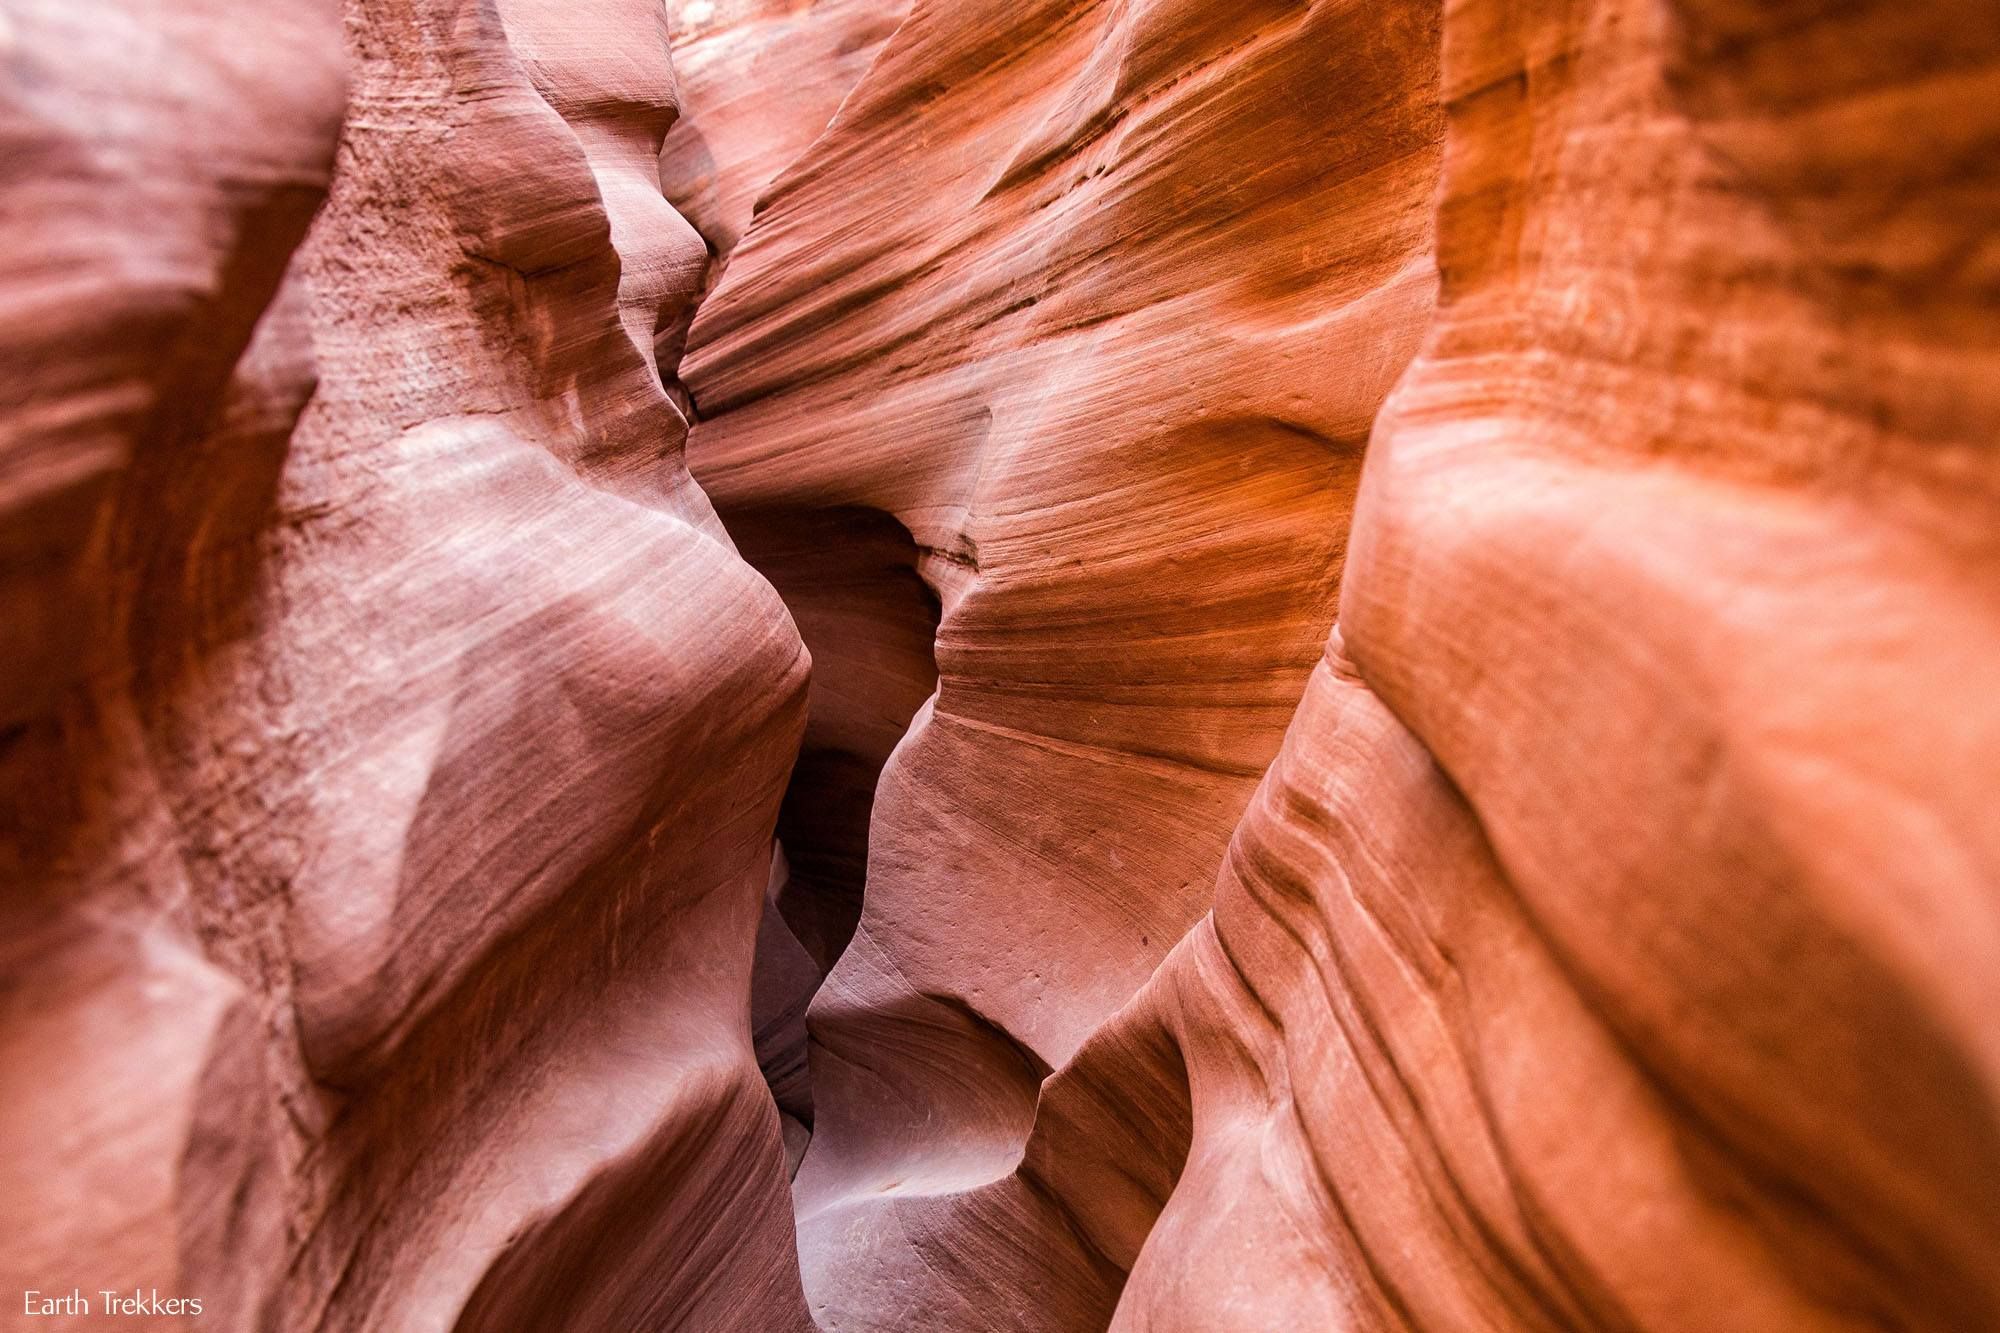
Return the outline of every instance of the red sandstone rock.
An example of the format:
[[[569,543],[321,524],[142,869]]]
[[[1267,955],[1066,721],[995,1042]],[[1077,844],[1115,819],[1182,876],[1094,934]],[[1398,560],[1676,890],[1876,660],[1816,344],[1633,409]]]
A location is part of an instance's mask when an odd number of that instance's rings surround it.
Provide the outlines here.
[[[2000,423],[1999,34],[1947,0],[1384,5],[1348,0],[823,0],[352,0],[337,6],[17,0],[0,14],[0,422],[0,1295],[139,1286],[203,1299],[205,1326],[235,1329],[699,1330],[1974,1329],[2000,1325],[2000,824],[1995,428]]]
[[[1468,4],[1446,23],[1447,169],[1437,208],[1445,309],[1377,435],[1344,593],[1352,663],[1337,641],[1223,867],[1213,913],[1082,1046],[1044,1034],[1105,1010],[1070,978],[1115,979],[1122,934],[1076,915],[1092,856],[1129,829],[1185,851],[1188,833],[1105,748],[1095,781],[1046,786],[1086,733],[1060,731],[1064,699],[1095,671],[1094,726],[1119,716],[1118,667],[1065,647],[1073,624],[1133,600],[1091,543],[1129,540],[1144,512],[1091,524],[1089,450],[1118,448],[1121,403],[1213,399],[1197,356],[1133,355],[1106,391],[1079,350],[1051,371],[1015,349],[1081,324],[1025,305],[1116,292],[1112,329],[1158,300],[1146,247],[1164,233],[1178,278],[1209,273],[1199,241],[1148,217],[1066,270],[1067,228],[1005,214],[1014,163],[1069,160],[1012,146],[1055,77],[1000,22],[922,8],[747,238],[695,331],[696,467],[727,512],[868,505],[899,514],[921,546],[975,556],[973,573],[928,566],[945,597],[940,693],[883,778],[861,932],[814,1007],[817,1134],[797,1184],[807,1291],[846,1328],[1717,1327],[1981,1327],[1995,1320],[2000,1152],[1989,1025],[1996,969],[1993,704],[1979,667],[1996,620],[1984,438],[1993,428],[1995,178],[1974,147],[1991,136],[1993,49],[1947,7],[1859,6],[1835,16],[1688,4],[1670,15],[1606,0],[1548,14]],[[953,717],[1005,699],[1010,670],[1036,682],[1035,705],[1004,724],[1054,741],[1009,784],[1005,738],[925,759]],[[1051,118],[1094,146],[1136,114],[1083,92]],[[1081,557],[1074,598],[991,557]],[[1064,279],[999,315],[1010,262]],[[1154,911],[1169,880],[1144,863],[1109,881]],[[1029,1099],[1008,1056],[1071,1061]],[[1203,330],[1240,320],[1225,291],[1203,291]],[[1169,162],[1196,154],[1202,119],[1183,110]],[[1044,599],[982,642],[980,613]],[[1354,382],[1322,360],[1304,380],[1322,394]],[[1125,55],[1073,36],[1099,75]],[[979,540],[1041,519],[1036,545]],[[1336,300],[1342,266],[1299,298]],[[1187,719],[1159,727],[1160,743],[1201,734]],[[1239,134],[1238,160],[1280,169]],[[1165,548],[1199,560],[1203,532]]]
[[[721,257],[727,257],[748,226],[763,193],[823,131],[910,9],[908,0],[672,0],[675,65],[683,114],[667,135],[660,163],[664,193]]]
[[[190,1268],[204,1275],[200,1295],[254,1328],[282,1270],[280,1216],[256,997],[201,947],[189,920],[187,874],[124,682],[136,672],[122,638],[145,614],[135,570],[205,528],[223,541],[270,492],[276,447],[311,385],[295,358],[295,308],[273,308],[250,355],[244,352],[325,187],[343,106],[339,30],[332,5],[200,0],[174,5],[21,0],[0,12],[0,196],[0,658],[0,1227],[0,1278],[9,1328],[26,1315],[26,1293],[158,1286],[172,1293]],[[217,621],[226,619],[241,582],[225,561],[206,572]],[[201,436],[220,411],[212,451]]]
[[[655,337],[698,293],[708,256],[658,191],[656,155],[676,108],[664,17],[654,4],[354,0],[345,16],[352,91],[329,199],[225,395],[222,385],[325,184],[339,119],[340,26],[213,3],[176,18],[132,12],[119,50],[51,10],[14,34],[45,73],[17,85],[19,138],[50,147],[10,159],[23,199],[82,213],[73,233],[29,213],[6,300],[42,303],[7,321],[13,363],[67,368],[24,393],[13,418],[42,430],[8,460],[37,485],[8,525],[78,571],[9,570],[9,587],[62,606],[88,647],[66,691],[11,692],[27,721],[8,741],[9,811],[28,832],[7,877],[31,890],[9,907],[7,1170],[32,1173],[9,1197],[5,1270],[25,1288],[146,1284],[205,1297],[213,1326],[237,1328],[803,1328],[777,1118],[751,1055],[748,983],[775,818],[802,721],[806,660],[782,604],[740,559],[677,457],[685,428],[653,361]],[[26,263],[50,238],[79,250],[64,290]]]
[[[825,1327],[1103,1327],[1123,1271],[1076,1243],[1046,1199],[1008,1184],[1035,1115],[1038,1085],[1129,998],[1208,905],[1225,840],[1278,741],[1330,623],[1346,518],[1368,423],[1425,325],[1432,293],[1428,206],[1437,160],[1434,17],[1420,6],[919,4],[829,130],[778,183],[696,321],[684,370],[702,417],[690,450],[697,477],[796,611],[816,661],[870,663],[814,695],[808,736],[889,715],[888,696],[929,686],[928,661],[896,645],[929,628],[916,599],[870,598],[868,614],[825,613],[890,561],[894,536],[939,601],[936,692],[889,759],[873,803],[860,927],[811,1009],[814,1136],[795,1183],[807,1293]],[[1130,1155],[1116,1116],[1099,1115],[1100,1137],[1049,1146],[1057,1175],[1067,1153]],[[751,534],[804,529],[812,560],[768,560]],[[844,787],[803,768],[790,798],[827,806]],[[818,851],[785,837],[794,865]]]
[[[1981,682],[2000,636],[1991,437],[2000,420],[1993,222],[2000,214],[2000,161],[1973,148],[2000,131],[2000,33],[1950,3],[1816,7],[1602,1],[1562,13],[1469,5],[1448,24],[1444,91],[1454,110],[1439,217],[1444,300],[1427,346],[1379,424],[1358,509],[1341,619],[1359,672],[1464,794],[1532,936],[1507,965],[1564,980],[1587,1012],[1566,1023],[1502,989],[1479,1007],[1522,1024],[1472,1057],[1498,1124],[1435,1136],[1495,1142],[1574,1302],[1567,1322],[1711,1328],[1717,1307],[1742,1327],[1980,1328],[2000,1319],[2000,1050],[1990,1018],[2000,987],[2000,833],[1989,812],[2000,769],[2000,697]],[[1573,1083],[1586,1021],[1630,1068]],[[1434,1264],[1394,1276],[1397,1296],[1444,1295]],[[1363,1235],[1370,1256],[1411,1252],[1410,1225]],[[1397,1036],[1405,1008],[1387,1005],[1376,1027]]]

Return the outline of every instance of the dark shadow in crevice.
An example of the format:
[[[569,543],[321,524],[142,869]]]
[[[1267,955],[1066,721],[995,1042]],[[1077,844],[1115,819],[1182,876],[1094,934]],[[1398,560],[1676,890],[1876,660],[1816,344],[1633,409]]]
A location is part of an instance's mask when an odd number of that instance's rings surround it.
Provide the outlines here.
[[[784,599],[813,660],[805,738],[780,814],[776,832],[783,851],[773,878],[771,900],[777,915],[759,936],[758,983],[752,1007],[761,1063],[785,1114],[811,1127],[810,1087],[805,1083],[804,1006],[850,941],[860,920],[875,786],[887,759],[937,685],[934,648],[941,605],[916,570],[920,548],[898,520],[877,510],[852,508],[724,510],[722,517],[743,556],[768,579]]]

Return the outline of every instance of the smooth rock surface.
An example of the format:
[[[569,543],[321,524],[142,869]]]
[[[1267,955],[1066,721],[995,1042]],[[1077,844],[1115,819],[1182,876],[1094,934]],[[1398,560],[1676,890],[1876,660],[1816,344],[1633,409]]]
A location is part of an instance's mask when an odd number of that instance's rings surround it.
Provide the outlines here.
[[[5,0],[0,9],[0,1062],[0,1327],[93,1329],[105,1318],[16,1317],[21,1293],[159,1289],[228,1330],[1263,1333],[1276,1329],[1965,1331],[2000,1326],[2000,462],[2000,29],[1959,0],[1241,0]]]
[[[189,870],[136,713],[125,634],[147,611],[137,572],[157,549],[183,547],[195,528],[224,536],[269,493],[276,444],[312,385],[293,360],[282,303],[245,352],[327,185],[345,98],[337,8],[321,2],[271,8],[248,0],[191,0],[186,4],[17,0],[0,13],[0,198],[0,767],[0,1276],[9,1328],[25,1316],[27,1292],[179,1287],[185,1272],[202,1274],[201,1297],[233,1309],[232,1327],[267,1325],[281,1268],[281,1184],[273,1152],[259,1007],[253,989],[205,953],[193,930]],[[233,561],[209,565],[204,590],[219,621],[227,619],[242,587]],[[211,452],[203,440],[218,414],[230,420]]]
[[[26,827],[9,901],[7,1163],[6,1273],[23,1287],[149,1286],[206,1299],[205,1327],[292,1329],[803,1328],[778,1119],[751,1052],[750,973],[777,812],[803,720],[807,659],[779,598],[740,558],[678,458],[686,426],[653,359],[658,331],[684,319],[708,265],[703,242],[660,195],[657,154],[677,108],[665,13],[645,0],[353,0],[344,11],[204,3],[164,16],[133,5],[121,47],[50,5],[8,32],[47,73],[14,82],[16,138],[48,147],[10,159],[25,233],[5,285],[10,363],[51,366],[9,417],[31,431],[6,461],[39,487],[8,501],[8,530],[49,555],[7,585],[57,604],[87,647],[71,681],[7,677],[25,723],[7,736],[8,811]],[[78,248],[68,272],[32,247],[50,235]],[[322,191],[328,201],[279,284]]]
[[[1493,1137],[1574,1305],[1535,1279],[1561,1325],[1713,1328],[1717,1308],[1742,1327],[1964,1329],[2000,1321],[2000,1047],[1990,1017],[2000,996],[2000,697],[1985,684],[2000,638],[2000,550],[1995,533],[2000,367],[2000,160],[1985,150],[2000,130],[2000,32],[1951,3],[1826,6],[1602,1],[1546,11],[1468,3],[1447,24],[1445,90],[1453,115],[1439,215],[1443,304],[1425,349],[1379,422],[1357,512],[1341,620],[1359,673],[1462,793],[1535,940],[1510,967],[1557,972],[1630,1068],[1578,1081],[1580,1026],[1503,992],[1477,1006],[1488,1022],[1511,1009],[1533,1023],[1471,1058],[1499,1122]],[[1443,1294],[1435,1263],[1388,1278],[1402,1301]],[[1412,1250],[1408,1222],[1360,1237],[1372,1260]],[[1383,1003],[1375,1028],[1400,1037],[1410,1010]]]
[[[679,0],[669,0],[674,27],[674,57],[682,114],[667,135],[661,158],[661,181],[668,199],[704,237],[717,257],[726,259],[750,223],[765,190],[819,137],[910,9],[908,0]]]
[[[1243,679],[1198,658],[1163,619],[1120,641],[1117,615],[1156,600],[1223,634],[1175,569],[1257,529],[1209,476],[1184,501],[1212,523],[1162,535],[1124,494],[1163,456],[1119,454],[1129,403],[1148,429],[1255,394],[1273,349],[1217,382],[1197,349],[1244,317],[1212,275],[1256,268],[1282,248],[1202,150],[1202,64],[1135,109],[1119,99],[1165,5],[1066,10],[1022,37],[997,10],[919,5],[825,140],[776,186],[694,329],[695,468],[731,523],[856,507],[897,515],[943,601],[939,690],[881,779],[860,932],[812,1008],[817,1132],[796,1184],[806,1287],[828,1328],[1976,1328],[1995,1321],[2000,1152],[1990,1015],[2000,978],[1995,846],[1995,468],[1994,42],[1959,7],[1582,4],[1538,8],[1494,2],[1454,6],[1442,26],[1445,157],[1440,192],[1403,180],[1404,205],[1436,221],[1442,308],[1374,435],[1335,638],[1215,881],[1214,908],[1164,960],[1175,856],[1193,850],[1187,786],[1163,801],[1118,733],[1128,672],[1200,663],[1144,738],[1154,748],[1202,738],[1200,681]],[[1174,338],[1099,368],[1164,292],[1163,273],[1201,295]],[[1190,168],[1217,218],[1120,212],[1127,180],[1171,181]],[[1287,386],[1324,400],[1375,383],[1322,351]],[[1309,138],[1237,132],[1230,165],[1277,172]],[[1212,420],[1194,437],[1274,486],[1283,464]],[[1330,311],[1364,265],[1345,252],[1294,299]],[[1125,131],[1172,165],[1123,178]],[[1380,151],[1386,130],[1353,113],[1320,119]],[[1317,76],[1361,108],[1381,105],[1328,60]],[[1115,924],[1080,909],[1103,893],[1131,914]],[[1237,573],[1281,566],[1237,546]],[[1342,201],[1349,244],[1370,214]],[[1337,552],[1346,507],[1320,516]]]
[[[699,412],[690,462],[749,556],[788,597],[818,666],[806,747],[846,761],[801,768],[789,799],[829,812],[881,771],[867,827],[865,893],[852,939],[809,1011],[814,1134],[795,1182],[805,1289],[824,1328],[1103,1327],[1133,1247],[1110,1261],[1071,1235],[1063,1198],[1017,1174],[1044,1075],[1075,1056],[1207,910],[1227,837],[1277,746],[1332,620],[1344,535],[1368,424],[1423,331],[1432,305],[1431,204],[1439,155],[1436,12],[1426,6],[918,3],[828,130],[777,183],[695,322],[683,371]],[[1075,1173],[1064,1154],[1130,1155],[1118,1114],[1096,1108],[1097,1137],[1051,1131],[1055,1174]],[[897,588],[897,543],[936,601],[935,690],[890,755],[906,711],[932,685],[927,608]],[[844,830],[791,824],[781,833],[795,867],[855,846]],[[857,894],[821,881],[785,893],[787,919],[811,924]]]

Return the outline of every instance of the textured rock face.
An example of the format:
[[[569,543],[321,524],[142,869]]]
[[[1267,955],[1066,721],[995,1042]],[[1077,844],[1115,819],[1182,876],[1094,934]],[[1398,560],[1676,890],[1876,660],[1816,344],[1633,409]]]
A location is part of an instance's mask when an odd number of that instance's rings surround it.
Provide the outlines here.
[[[2000,712],[1981,678],[2000,633],[1994,518],[1996,161],[1992,160],[2000,33],[1973,33],[1955,7],[1600,3],[1557,12],[1466,5],[1447,32],[1445,90],[1454,110],[1440,210],[1441,318],[1378,428],[1358,511],[1341,619],[1359,673],[1461,791],[1534,947],[1446,947],[1473,1015],[1452,1043],[1491,1108],[1476,1131],[1444,1119],[1415,1139],[1418,1154],[1491,1144],[1533,1229],[1496,1245],[1558,1322],[1704,1328],[1711,1316],[1686,1301],[1688,1274],[1743,1327],[1980,1327],[2000,1319],[2000,1054],[1988,1016],[2000,991],[2000,830],[1990,816]],[[1387,1267],[1411,1250],[1408,1218],[1355,1227],[1403,1304],[1436,1326],[1521,1299],[1489,1280],[1439,1284],[1434,1266]],[[1374,987],[1350,986],[1389,1041],[1366,1061],[1421,1068],[1406,1011]],[[1428,909],[1483,910],[1487,887],[1398,896]],[[1567,1020],[1531,999],[1527,968],[1572,993]],[[1530,1237],[1560,1257],[1526,1268]],[[1489,873],[1468,855],[1450,878]],[[1490,1227],[1505,1199],[1474,1211]]]
[[[1014,1178],[1043,1080],[1129,999],[1208,906],[1226,840],[1281,737],[1332,619],[1345,528],[1369,422],[1425,327],[1433,294],[1429,204],[1438,167],[1437,16],[1424,6],[918,4],[828,131],[778,184],[695,322],[684,372],[701,413],[690,461],[742,542],[792,603],[828,689],[815,688],[807,744],[907,713],[930,683],[927,660],[898,646],[925,624],[914,598],[838,613],[860,583],[886,589],[893,539],[939,601],[935,692],[894,749],[827,742],[849,762],[800,771],[792,795],[830,809],[887,758],[873,803],[859,925],[811,1009],[814,1136],[795,1183],[805,1288],[827,1328],[976,1326],[986,1310],[1005,1327],[1103,1327],[1132,1245],[1107,1260],[1063,1221],[1072,1155],[1132,1154],[1116,1115],[1095,1111],[1102,1137],[1049,1145],[1058,1181]],[[819,883],[780,896],[789,917],[815,929],[828,897]],[[791,858],[824,857],[821,829],[784,829]],[[761,558],[776,532],[811,550],[809,560]],[[1003,1236],[992,1253],[963,1250],[981,1232]]]
[[[24,1315],[26,1290],[136,1284],[172,1289],[184,1263],[212,1274],[212,1299],[253,1310],[269,1293],[219,1262],[234,1247],[270,1245],[278,1230],[263,1118],[258,1010],[245,987],[205,956],[190,926],[187,880],[124,682],[136,671],[121,639],[145,614],[134,574],[158,547],[182,547],[196,529],[222,536],[270,494],[272,448],[311,386],[289,361],[283,314],[243,354],[327,183],[344,96],[337,16],[331,5],[261,6],[247,0],[81,5],[9,3],[0,19],[7,68],[0,80],[0,188],[6,200],[0,263],[0,789],[0,1270],[10,1322]],[[204,589],[219,620],[241,594],[237,570],[226,560],[209,565]],[[232,426],[211,452],[200,441],[219,412]],[[160,498],[162,478],[178,479],[173,503],[135,503]]]
[[[761,194],[822,132],[910,9],[907,0],[675,0],[669,6],[675,17],[674,58],[683,113],[666,138],[661,160],[661,182],[668,197],[720,257],[728,256],[750,223]]]
[[[36,71],[10,82],[10,197],[24,200],[6,288],[10,364],[48,367],[14,405],[7,584],[31,631],[66,620],[86,651],[69,681],[10,671],[9,794],[9,908],[6,1270],[14,1291],[139,1284],[204,1298],[216,1326],[302,1328],[803,1327],[777,1119],[749,1048],[749,977],[774,821],[801,727],[807,659],[779,599],[741,560],[678,460],[685,427],[653,360],[656,335],[684,318],[708,264],[703,243],[660,196],[656,157],[676,107],[665,16],[656,5],[354,1],[344,13],[221,3],[154,13],[30,5],[8,34]],[[322,191],[328,200],[280,284]]]
[[[687,375],[701,409],[693,465],[733,524],[861,509],[896,515],[943,600],[938,689],[881,780],[860,931],[812,1009],[817,1132],[795,1185],[807,1292],[829,1327],[1716,1327],[1980,1327],[1995,1320],[2000,1155],[1989,1012],[1997,992],[1994,785],[1992,466],[1992,49],[1952,8],[1602,4],[1456,7],[1443,29],[1444,181],[1430,195],[1427,38],[1418,21],[1321,5],[1219,15],[1145,5],[1030,15],[920,4],[825,139],[777,185],[696,326]],[[1337,634],[1214,883],[1214,911],[1160,958],[1210,892],[1206,868],[1265,737],[1255,688],[1297,690],[1303,661],[1281,668],[1285,603],[1336,563],[1347,506],[1285,508],[1293,454],[1267,446],[1269,422],[1307,427],[1318,458],[1338,458],[1395,372],[1429,291],[1389,276],[1423,250],[1435,216],[1442,309],[1375,434]],[[1145,503],[1192,456],[1219,469],[1185,487],[1186,527]],[[1210,596],[1226,568],[1264,619],[1235,621]],[[1288,48],[1316,63],[1299,86],[1267,76]],[[1257,480],[1241,510],[1217,459]],[[1211,78],[1246,109],[1219,116]]]
[[[0,883],[0,1296],[120,1286],[198,1297],[219,1329],[574,1330],[1974,1329],[2000,1326],[2000,693],[2000,466],[2000,33],[1951,0],[1457,0],[1450,5],[1323,0],[330,0],[10,0],[0,29]]]

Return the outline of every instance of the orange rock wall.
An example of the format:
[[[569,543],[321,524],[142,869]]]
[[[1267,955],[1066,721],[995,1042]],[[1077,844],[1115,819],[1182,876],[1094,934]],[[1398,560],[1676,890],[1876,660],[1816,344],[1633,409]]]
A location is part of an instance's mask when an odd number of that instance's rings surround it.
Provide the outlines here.
[[[695,324],[686,373],[700,413],[690,460],[732,526],[859,509],[896,518],[942,600],[937,692],[890,760],[874,806],[861,929],[810,1010],[816,1131],[795,1184],[805,1288],[827,1328],[1978,1328],[1999,1318],[2000,1158],[1989,1013],[2000,973],[1992,657],[1995,307],[1994,45],[1955,7],[1464,3],[1426,21],[1421,7],[918,6],[825,136],[776,186]],[[1333,620],[1341,627],[1308,677],[1307,627]]]
[[[1136,1239],[1109,1260],[1071,1234],[1063,1188],[1023,1187],[1016,1172],[1043,1080],[1122,1007],[1207,909],[1227,842],[1298,701],[1328,627],[1368,424],[1426,327],[1435,287],[1429,202],[1438,172],[1437,15],[1425,6],[919,3],[823,136],[775,186],[695,322],[683,371],[699,412],[690,463],[754,561],[767,531],[830,531],[809,568],[762,563],[794,606],[818,667],[865,660],[904,687],[930,685],[920,660],[874,652],[922,620],[815,616],[881,549],[837,538],[870,514],[901,534],[907,562],[937,597],[936,688],[886,760],[872,806],[859,925],[810,1009],[813,1137],[794,1184],[806,1292],[826,1328],[976,1327],[989,1309],[1008,1327],[1103,1327]],[[807,743],[881,712],[877,694],[836,678],[814,694]],[[1128,1125],[1099,1116],[1100,1138],[1051,1148],[1060,1172],[1074,1154],[1132,1156]],[[792,920],[814,920],[804,893],[781,898]]]
[[[2000,31],[1955,0],[1411,0],[299,0],[12,0],[0,20],[0,987],[0,1297],[136,1286],[203,1299],[205,1327],[250,1330],[957,1330],[1257,1333],[1275,1329],[1972,1330],[2000,1324],[2000,692],[2000,464]]]

